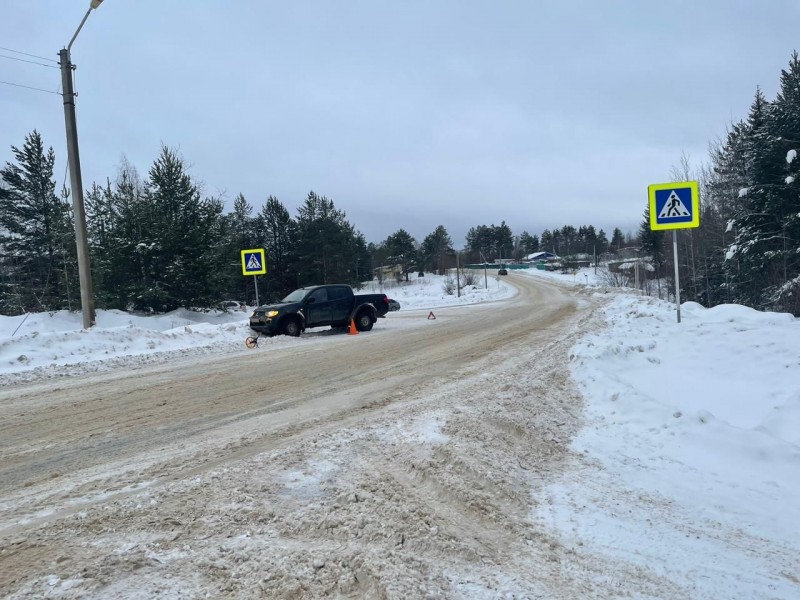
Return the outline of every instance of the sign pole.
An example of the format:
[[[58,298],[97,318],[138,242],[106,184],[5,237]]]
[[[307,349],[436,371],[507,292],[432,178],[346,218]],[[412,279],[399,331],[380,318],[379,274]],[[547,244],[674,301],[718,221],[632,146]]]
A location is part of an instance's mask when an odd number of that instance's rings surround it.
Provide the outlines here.
[[[257,275],[254,275],[254,283],[255,291],[256,307],[260,306],[258,294],[257,277]]]
[[[648,185],[650,228],[653,231],[672,229],[673,246],[675,291],[677,322],[681,324],[679,270],[677,238],[677,229],[695,228],[700,226],[700,210],[699,183],[695,181],[684,181]]]
[[[675,293],[677,312],[677,323],[681,323],[680,298],[679,275],[678,253],[677,236],[676,231],[674,228],[672,231],[675,274]]]

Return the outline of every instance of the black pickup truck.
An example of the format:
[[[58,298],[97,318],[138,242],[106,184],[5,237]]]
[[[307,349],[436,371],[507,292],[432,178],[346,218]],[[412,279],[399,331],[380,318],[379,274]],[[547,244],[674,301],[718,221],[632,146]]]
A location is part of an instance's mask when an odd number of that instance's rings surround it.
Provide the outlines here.
[[[337,327],[348,327],[352,321],[358,331],[370,331],[378,318],[385,317],[389,307],[387,295],[383,294],[355,294],[349,285],[319,285],[297,289],[288,295],[279,303],[256,308],[250,318],[250,328],[257,332],[272,336],[278,334],[298,337],[306,328],[326,326]]]

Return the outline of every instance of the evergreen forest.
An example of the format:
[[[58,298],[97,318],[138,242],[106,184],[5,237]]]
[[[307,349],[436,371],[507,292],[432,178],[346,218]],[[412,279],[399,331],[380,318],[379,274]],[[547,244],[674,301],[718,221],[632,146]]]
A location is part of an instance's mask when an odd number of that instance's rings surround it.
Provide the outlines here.
[[[369,242],[332,200],[311,190],[293,215],[277,197],[269,196],[258,211],[240,193],[227,213],[222,199],[205,196],[177,151],[165,145],[144,176],[125,160],[113,177],[84,191],[96,308],[160,312],[180,308],[209,308],[228,298],[255,302],[254,278],[241,276],[240,249],[265,248],[269,273],[258,278],[260,301],[276,301],[298,286],[322,283],[347,283],[357,287],[383,265],[398,265],[405,277],[417,271],[443,271],[456,265],[454,246],[464,247],[460,264],[518,259],[542,249],[564,257],[580,255],[609,257],[629,247],[648,264],[642,279],[673,281],[672,234],[650,230],[648,204],[643,200],[641,228],[633,233],[616,228],[609,234],[590,225],[552,227],[535,234],[514,231],[506,222],[470,227],[463,244],[454,244],[443,223],[419,241],[402,228],[380,242]],[[730,303],[800,315],[800,89],[800,60],[796,51],[781,74],[778,95],[770,100],[757,88],[748,114],[710,144],[709,156],[696,170],[685,155],[669,175],[672,181],[699,180],[701,193],[701,227],[677,231],[681,297],[708,306]],[[58,189],[54,171],[55,154],[35,129],[15,146],[0,171],[0,314],[81,309],[71,198],[65,186]]]

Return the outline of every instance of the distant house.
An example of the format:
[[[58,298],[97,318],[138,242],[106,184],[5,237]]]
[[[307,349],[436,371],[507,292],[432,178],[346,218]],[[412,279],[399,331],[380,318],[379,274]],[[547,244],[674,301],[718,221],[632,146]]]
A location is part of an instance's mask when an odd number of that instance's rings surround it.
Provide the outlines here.
[[[638,257],[641,250],[641,248],[631,247],[627,247],[617,250],[617,256],[621,259],[632,259]]]
[[[403,264],[396,264],[394,265],[386,265],[373,269],[374,277],[380,280],[385,279],[395,279],[399,281],[403,276]]]
[[[540,252],[536,252],[528,255],[522,259],[522,262],[533,263],[544,261],[548,261],[557,260],[559,257],[555,254],[545,251]]]

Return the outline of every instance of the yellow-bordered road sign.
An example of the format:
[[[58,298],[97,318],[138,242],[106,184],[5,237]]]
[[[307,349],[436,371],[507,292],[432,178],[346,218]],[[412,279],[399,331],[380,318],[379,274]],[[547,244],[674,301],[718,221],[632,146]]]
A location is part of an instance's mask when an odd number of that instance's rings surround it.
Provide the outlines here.
[[[262,247],[261,249],[251,249],[241,250],[241,258],[243,275],[263,275],[267,273],[265,257],[265,251]]]
[[[648,187],[650,214],[650,230],[662,230],[700,227],[699,185],[697,181],[687,181],[670,183],[653,184]]]

